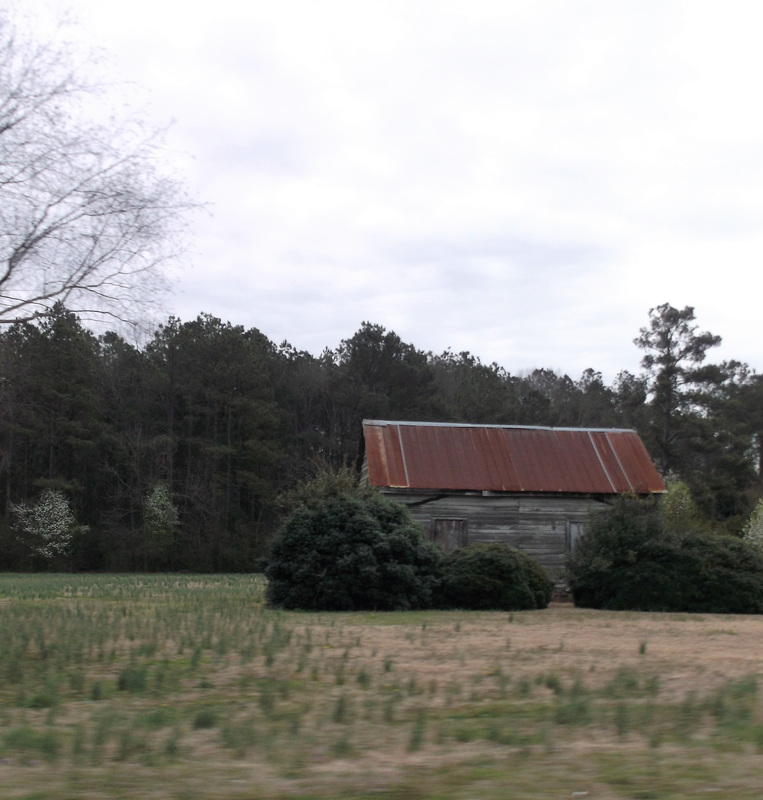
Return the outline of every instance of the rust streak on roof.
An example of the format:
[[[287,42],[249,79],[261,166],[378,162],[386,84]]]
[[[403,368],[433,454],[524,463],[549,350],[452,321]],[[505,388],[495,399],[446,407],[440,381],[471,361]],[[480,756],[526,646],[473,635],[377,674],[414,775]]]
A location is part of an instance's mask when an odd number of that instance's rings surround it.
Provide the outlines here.
[[[370,482],[373,486],[433,490],[605,494],[637,493],[646,494],[665,492],[665,486],[636,431],[620,429],[587,429],[408,422],[365,420],[363,425]]]

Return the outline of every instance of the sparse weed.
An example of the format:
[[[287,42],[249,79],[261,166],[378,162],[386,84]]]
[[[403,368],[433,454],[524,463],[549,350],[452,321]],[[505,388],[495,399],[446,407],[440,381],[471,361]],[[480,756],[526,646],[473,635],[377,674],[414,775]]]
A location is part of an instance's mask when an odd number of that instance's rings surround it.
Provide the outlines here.
[[[146,689],[148,677],[148,667],[144,664],[139,665],[133,664],[129,664],[121,670],[117,679],[117,688],[119,691],[134,692],[140,692]]]
[[[139,763],[159,776],[206,768],[218,775],[226,759],[244,758],[285,781],[310,779],[314,766],[335,758],[360,760],[379,752],[409,752],[413,762],[432,759],[441,766],[431,792],[425,782],[389,784],[390,796],[422,799],[448,794],[452,787],[505,775],[506,758],[511,762],[512,781],[528,780],[522,797],[534,797],[529,764],[550,764],[570,747],[577,752],[598,736],[597,752],[606,750],[606,740],[625,739],[632,758],[655,761],[703,747],[703,759],[753,757],[763,751],[763,718],[756,675],[742,676],[724,683],[708,669],[708,686],[688,682],[682,695],[670,673],[656,658],[659,627],[632,634],[618,659],[581,654],[576,629],[589,623],[605,630],[629,625],[631,618],[577,611],[517,612],[511,615],[513,641],[506,640],[506,615],[458,612],[376,614],[372,615],[279,613],[263,606],[261,582],[248,576],[0,576],[3,623],[0,630],[0,754],[5,772],[23,768],[30,798],[42,773],[126,770]],[[599,768],[598,778],[624,797],[684,797],[651,788],[620,766]],[[456,743],[470,743],[452,765],[436,760]],[[676,630],[697,625],[697,617],[670,617]],[[545,640],[537,637],[549,617],[558,625]],[[730,641],[727,622],[720,630],[710,617],[706,627]],[[579,760],[581,770],[604,762],[598,757]],[[549,790],[562,797],[568,787],[555,783]],[[214,795],[196,789],[192,796],[205,800]],[[637,658],[645,655],[649,635],[650,660]],[[543,772],[553,784],[553,768]],[[346,786],[336,796],[352,796]]]
[[[427,717],[425,709],[421,708],[416,713],[410,737],[407,748],[409,752],[416,752],[421,749],[424,739],[426,727]]]
[[[350,704],[346,695],[344,693],[339,696],[336,702],[332,717],[333,722],[343,724],[350,722]]]
[[[554,721],[561,725],[586,725],[592,721],[592,703],[588,692],[579,680],[572,688],[567,696],[558,700],[554,713]]]
[[[217,726],[218,718],[218,713],[216,709],[208,708],[198,710],[193,719],[192,727],[196,730],[213,728]]]
[[[359,671],[357,676],[356,681],[361,688],[366,689],[370,688],[371,682],[371,675],[363,666]]]
[[[40,730],[33,727],[28,723],[20,726],[12,728],[5,733],[2,739],[3,748],[18,755],[22,763],[29,763],[33,757],[41,757],[50,762],[57,760],[61,747],[61,739],[59,734],[55,731],[47,728]]]

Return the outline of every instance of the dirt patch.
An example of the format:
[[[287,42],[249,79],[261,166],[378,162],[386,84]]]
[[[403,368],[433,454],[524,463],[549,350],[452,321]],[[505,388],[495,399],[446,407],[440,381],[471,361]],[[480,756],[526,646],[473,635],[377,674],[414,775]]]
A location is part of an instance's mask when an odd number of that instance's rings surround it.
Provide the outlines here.
[[[390,625],[355,624],[352,615],[343,615],[343,639],[328,646],[328,650],[347,647],[353,661],[375,667],[387,657],[397,672],[415,672],[423,679],[445,681],[488,674],[504,666],[513,679],[536,676],[541,672],[555,672],[568,676],[582,676],[593,688],[611,679],[613,673],[628,668],[642,674],[651,670],[660,675],[665,690],[679,695],[689,690],[708,692],[723,682],[756,673],[763,669],[763,619],[755,616],[652,614],[580,610],[566,603],[540,612],[437,615],[414,628],[410,624]],[[352,648],[353,640],[363,644]]]

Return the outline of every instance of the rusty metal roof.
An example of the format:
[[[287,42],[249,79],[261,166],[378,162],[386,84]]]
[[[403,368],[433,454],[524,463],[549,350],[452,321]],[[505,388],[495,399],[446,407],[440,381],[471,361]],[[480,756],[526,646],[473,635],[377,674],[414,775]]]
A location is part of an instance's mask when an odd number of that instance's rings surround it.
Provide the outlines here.
[[[665,492],[665,487],[642,441],[635,431],[618,429],[587,429],[409,422],[364,420],[363,426],[370,484],[374,486],[412,489],[550,493],[618,494],[630,492],[640,494]]]

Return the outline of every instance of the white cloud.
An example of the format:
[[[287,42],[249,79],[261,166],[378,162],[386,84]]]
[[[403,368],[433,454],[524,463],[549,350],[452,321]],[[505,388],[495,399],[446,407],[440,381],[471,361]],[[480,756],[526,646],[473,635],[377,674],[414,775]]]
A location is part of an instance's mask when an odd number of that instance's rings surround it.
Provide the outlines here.
[[[762,13],[751,3],[686,1],[496,2],[283,2],[221,0],[201,8],[172,0],[118,4],[75,0],[82,40],[105,46],[120,77],[146,85],[152,115],[177,119],[168,143],[194,156],[188,172],[195,193],[213,204],[213,215],[198,220],[195,263],[184,275],[172,311],[188,319],[203,310],[314,352],[352,334],[364,319],[383,324],[424,350],[465,349],[516,371],[542,365],[577,375],[591,365],[611,380],[620,368],[637,369],[639,354],[632,343],[650,308],[666,301],[696,307],[700,326],[724,336],[723,357],[738,357],[763,370],[757,311],[763,238],[763,114],[756,99],[763,58],[757,39]]]

